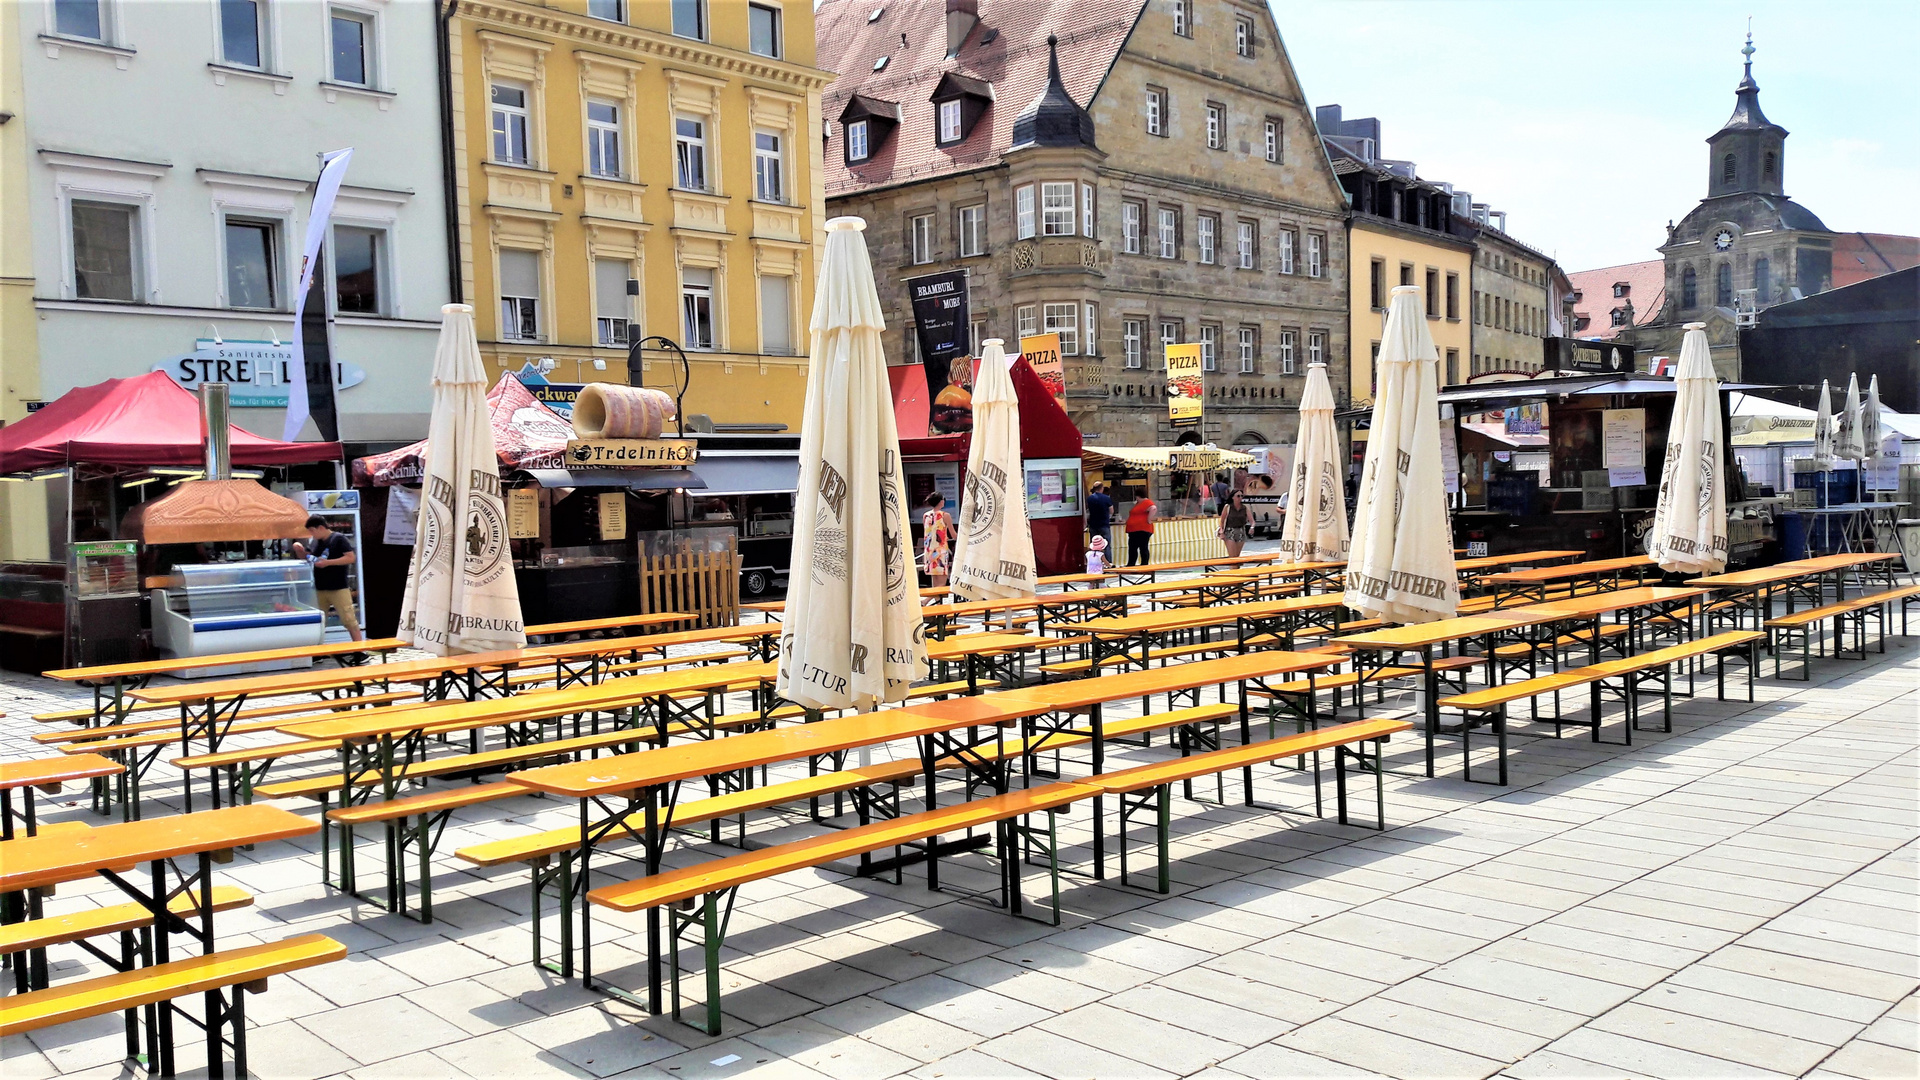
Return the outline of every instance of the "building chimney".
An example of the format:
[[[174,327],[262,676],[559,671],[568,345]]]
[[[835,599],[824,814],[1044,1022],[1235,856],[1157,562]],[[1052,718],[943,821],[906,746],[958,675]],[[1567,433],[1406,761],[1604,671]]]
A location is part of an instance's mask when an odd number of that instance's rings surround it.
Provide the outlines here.
[[[202,433],[205,450],[205,480],[228,480],[231,472],[229,402],[229,384],[202,382],[199,388]]]
[[[954,58],[969,34],[978,21],[978,0],[946,0],[947,58]]]
[[[1500,210],[1489,210],[1488,215],[1489,220],[1497,219],[1497,223],[1493,226],[1502,232],[1506,232],[1507,212]]]

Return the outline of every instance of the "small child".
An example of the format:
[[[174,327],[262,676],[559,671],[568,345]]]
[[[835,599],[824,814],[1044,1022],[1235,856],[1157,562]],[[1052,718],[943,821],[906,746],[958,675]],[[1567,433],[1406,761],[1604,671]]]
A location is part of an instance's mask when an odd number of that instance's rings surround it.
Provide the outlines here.
[[[1104,537],[1096,535],[1091,539],[1086,556],[1086,571],[1090,574],[1103,574],[1105,570],[1105,563],[1107,542]]]

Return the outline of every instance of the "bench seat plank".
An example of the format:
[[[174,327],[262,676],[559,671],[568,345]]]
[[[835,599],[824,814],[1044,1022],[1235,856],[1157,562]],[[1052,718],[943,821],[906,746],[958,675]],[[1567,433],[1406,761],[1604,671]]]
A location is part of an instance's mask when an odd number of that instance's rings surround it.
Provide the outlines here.
[[[9,954],[148,926],[152,921],[152,912],[138,903],[124,903],[25,921],[0,927],[0,954]],[[254,897],[239,887],[221,885],[211,889],[212,910],[220,912],[252,905]],[[197,911],[197,897],[183,894],[169,902],[169,910],[184,917]]]
[[[1411,721],[1399,718],[1377,718],[1352,722],[1191,756],[1182,757],[1089,777],[1076,782],[1109,793],[1131,792],[1178,782],[1292,756],[1315,752],[1350,743],[1386,737],[1412,729]]]

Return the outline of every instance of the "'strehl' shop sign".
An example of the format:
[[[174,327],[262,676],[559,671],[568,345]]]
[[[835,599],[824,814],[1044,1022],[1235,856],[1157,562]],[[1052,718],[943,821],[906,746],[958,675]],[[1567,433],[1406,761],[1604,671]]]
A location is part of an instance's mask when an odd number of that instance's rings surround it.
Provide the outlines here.
[[[234,407],[286,408],[292,351],[289,344],[272,342],[198,339],[194,351],[156,364],[152,370],[160,371],[187,390],[196,392],[202,382],[224,382],[230,386],[230,404]],[[336,392],[365,382],[367,372],[353,364],[335,359],[333,366]]]

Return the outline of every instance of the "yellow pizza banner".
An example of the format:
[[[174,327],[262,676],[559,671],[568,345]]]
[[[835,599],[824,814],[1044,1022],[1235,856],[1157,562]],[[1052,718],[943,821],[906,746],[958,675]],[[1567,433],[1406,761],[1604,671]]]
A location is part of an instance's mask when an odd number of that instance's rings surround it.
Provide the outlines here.
[[[1176,426],[1198,426],[1202,420],[1204,405],[1204,388],[1202,368],[1202,345],[1198,343],[1165,345],[1166,369],[1166,393],[1170,422]]]
[[[1064,375],[1060,336],[1056,333],[1020,337],[1020,352],[1043,384],[1064,410],[1066,406]]]

